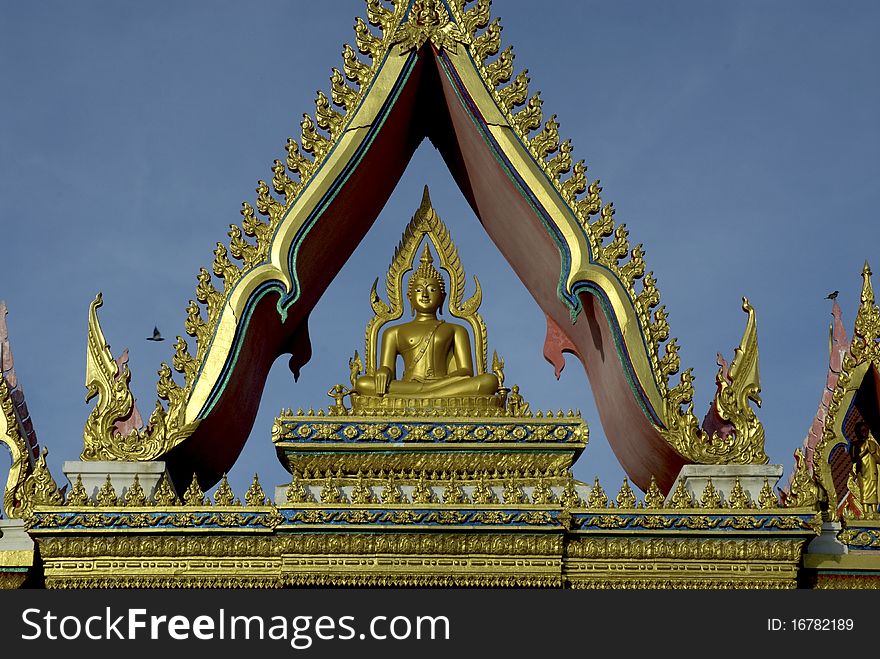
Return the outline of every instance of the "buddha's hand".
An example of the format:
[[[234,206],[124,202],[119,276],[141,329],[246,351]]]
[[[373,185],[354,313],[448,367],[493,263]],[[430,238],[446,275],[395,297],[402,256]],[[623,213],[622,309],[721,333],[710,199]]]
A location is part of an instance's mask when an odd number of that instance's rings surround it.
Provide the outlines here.
[[[375,371],[375,390],[377,395],[385,395],[388,390],[389,383],[391,379],[391,373],[386,367],[381,367]]]

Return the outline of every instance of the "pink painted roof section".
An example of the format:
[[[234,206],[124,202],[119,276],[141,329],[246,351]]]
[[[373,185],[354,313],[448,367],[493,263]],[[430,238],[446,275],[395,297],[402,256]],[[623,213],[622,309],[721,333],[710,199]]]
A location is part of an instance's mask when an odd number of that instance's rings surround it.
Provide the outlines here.
[[[829,367],[817,412],[811,424],[803,443],[803,451],[809,473],[813,473],[815,449],[822,436],[825,423],[834,390],[837,384],[844,355],[849,352],[850,344],[843,322],[841,309],[837,301],[833,299],[832,306],[832,322],[830,330],[830,344]],[[785,491],[789,492],[791,485],[791,479],[797,466],[796,464]]]
[[[127,417],[115,420],[114,427],[119,433],[124,436],[128,435],[133,430],[143,428],[143,420],[137,406],[136,401],[133,400],[131,413]],[[127,370],[129,358],[129,351],[127,347],[115,360],[119,369],[119,373],[117,379],[124,377],[124,372]]]
[[[20,426],[20,432],[28,447],[30,464],[33,465],[39,455],[39,445],[28,409],[23,390],[17,380],[6,320],[8,310],[5,302],[0,299],[0,372],[8,386],[15,410],[16,416]]]
[[[723,418],[718,412],[717,403],[718,396],[721,390],[722,378],[730,384],[729,366],[721,353],[717,353],[716,362],[720,368],[720,372],[716,377],[716,393],[704,418],[701,426],[703,430],[711,436],[714,434],[726,439],[734,432],[735,428],[733,424]]]

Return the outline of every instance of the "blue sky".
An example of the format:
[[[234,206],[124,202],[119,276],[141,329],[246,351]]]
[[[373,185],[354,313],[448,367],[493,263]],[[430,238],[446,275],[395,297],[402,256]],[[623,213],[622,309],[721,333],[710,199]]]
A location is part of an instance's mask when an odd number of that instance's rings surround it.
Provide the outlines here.
[[[648,267],[655,272],[684,366],[696,369],[696,413],[702,418],[714,390],[715,352],[730,358],[745,325],[739,297],[747,294],[757,311],[767,448],[771,461],[791,469],[791,453],[802,441],[819,401],[827,367],[829,291],[838,289],[848,329],[852,326],[865,258],[878,268],[880,144],[879,5],[872,2],[749,1],[597,2],[526,2],[495,0],[492,14],[502,17],[504,43],[515,45],[517,71],[525,67],[544,98],[545,117],[555,113],[592,178],[602,179],[604,201],[613,201],[633,243],[644,242]],[[145,415],[155,402],[156,368],[172,354],[171,342],[146,342],[155,324],[169,338],[183,333],[185,311],[199,267],[210,267],[214,246],[239,219],[241,201],[253,202],[256,181],[271,178],[270,167],[305,112],[313,113],[315,90],[328,90],[330,67],[341,67],[341,44],[353,42],[353,18],[364,13],[361,0],[152,3],[48,1],[0,4],[0,72],[4,93],[0,104],[1,298],[7,301],[14,358],[41,443],[50,448],[50,468],[61,481],[61,461],[77,459],[88,406],[83,403],[88,304],[99,290],[105,295],[101,323],[115,353],[130,347],[133,390]],[[490,347],[505,357],[508,383],[518,383],[534,409],[580,408],[591,428],[590,444],[574,469],[576,476],[616,491],[624,475],[603,435],[583,368],[571,358],[559,382],[542,357],[544,317],[482,230],[430,142],[423,143],[375,225],[317,305],[310,322],[314,356],[295,385],[282,357],[272,370],[254,430],[229,479],[241,495],[256,470],[267,487],[286,480],[270,441],[271,421],[282,407],[326,406],[328,388],[347,379],[347,358],[362,345],[370,282],[384,273],[400,234],[428,183],[435,207],[452,230],[469,276],[476,273],[483,286]]]

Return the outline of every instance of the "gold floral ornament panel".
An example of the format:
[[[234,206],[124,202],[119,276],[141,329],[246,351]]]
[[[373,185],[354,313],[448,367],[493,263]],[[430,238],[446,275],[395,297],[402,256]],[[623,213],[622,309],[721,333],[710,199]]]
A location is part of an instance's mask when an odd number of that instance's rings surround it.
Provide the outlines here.
[[[20,487],[19,499],[21,506],[20,515],[26,522],[31,521],[34,513],[34,508],[38,506],[61,506],[64,502],[64,497],[62,492],[58,487],[48,467],[46,459],[49,450],[44,447],[32,470]]]
[[[401,53],[419,49],[426,41],[430,41],[438,50],[447,49],[455,52],[457,43],[468,45],[472,43],[471,36],[456,23],[450,20],[449,12],[442,0],[416,0],[412,5],[409,14],[409,20],[399,25],[392,38],[392,43],[397,45]]]

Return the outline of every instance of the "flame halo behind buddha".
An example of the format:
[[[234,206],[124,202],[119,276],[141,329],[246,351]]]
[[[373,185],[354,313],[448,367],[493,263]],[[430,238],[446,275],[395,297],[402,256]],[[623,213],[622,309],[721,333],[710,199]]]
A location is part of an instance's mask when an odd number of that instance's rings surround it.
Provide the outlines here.
[[[426,186],[421,205],[408,225],[396,250],[386,278],[387,304],[380,299],[376,290],[378,279],[373,284],[370,298],[374,316],[368,324],[366,332],[366,373],[362,376],[352,372],[352,407],[354,412],[454,410],[503,409],[506,390],[502,388],[503,366],[496,356],[493,362],[496,373],[487,372],[486,327],[478,311],[483,296],[479,282],[475,276],[476,293],[463,302],[464,271],[449,232],[432,207]],[[438,254],[441,266],[450,276],[448,313],[467,322],[473,334],[475,351],[471,350],[469,333],[464,326],[437,318],[447,297],[443,277],[434,266],[428,243],[432,243]],[[419,265],[410,278],[407,293],[413,320],[400,324],[391,324],[403,316],[403,277],[413,269],[415,258],[423,239],[425,243]],[[399,355],[405,368],[398,379],[396,364]],[[352,361],[353,369],[359,364],[357,354]],[[381,346],[378,338],[383,329]]]

